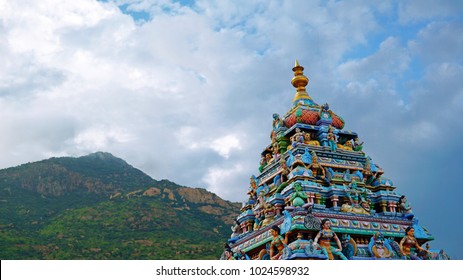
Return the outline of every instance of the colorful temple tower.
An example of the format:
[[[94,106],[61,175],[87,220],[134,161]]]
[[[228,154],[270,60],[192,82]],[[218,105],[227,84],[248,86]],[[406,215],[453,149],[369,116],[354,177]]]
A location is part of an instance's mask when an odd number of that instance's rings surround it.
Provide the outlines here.
[[[317,105],[305,90],[310,80],[303,74],[304,68],[296,61],[294,68],[294,76],[290,82],[297,89],[290,110],[281,118],[278,114],[274,113],[269,145],[262,150],[258,176],[251,176],[247,202],[243,203],[240,214],[236,217],[231,236],[227,243],[222,259],[424,259],[449,259],[443,250],[431,250],[428,242],[434,239],[428,231],[420,226],[405,196],[399,193],[391,180],[383,177],[384,171],[367,155],[363,151],[361,142],[357,133],[344,129],[345,123],[343,119],[332,111],[328,104]]]

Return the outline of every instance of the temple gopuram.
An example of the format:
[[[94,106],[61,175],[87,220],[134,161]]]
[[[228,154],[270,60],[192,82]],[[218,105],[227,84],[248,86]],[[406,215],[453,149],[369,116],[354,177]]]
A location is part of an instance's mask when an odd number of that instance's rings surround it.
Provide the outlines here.
[[[407,198],[396,190],[394,183],[383,175],[385,171],[363,152],[364,144],[357,133],[346,129],[344,119],[332,111],[328,104],[318,105],[305,90],[310,80],[303,73],[304,68],[296,61],[291,82],[296,89],[290,110],[282,118],[278,113],[273,114],[272,127],[270,132],[269,145],[262,150],[258,176],[250,176],[250,185],[247,193],[248,199],[243,205],[232,229],[231,238],[227,241],[221,259],[284,260],[301,259],[325,260],[330,259],[450,259],[443,250],[432,250],[429,244],[434,238],[418,221]]]

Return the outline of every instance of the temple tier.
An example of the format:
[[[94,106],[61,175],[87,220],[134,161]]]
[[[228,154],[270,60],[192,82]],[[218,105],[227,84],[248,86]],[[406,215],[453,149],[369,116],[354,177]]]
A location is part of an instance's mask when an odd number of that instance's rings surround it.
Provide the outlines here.
[[[262,150],[258,176],[251,175],[247,201],[243,203],[240,214],[236,217],[231,237],[226,243],[226,247],[221,259],[424,259],[450,259],[443,250],[431,250],[428,242],[435,239],[426,229],[420,226],[406,197],[397,191],[392,181],[383,176],[384,172],[372,159],[363,152],[363,144],[357,133],[344,129],[345,121],[334,113],[326,103],[321,106],[314,102],[306,91],[309,80],[303,73],[304,68],[296,61],[291,82],[296,89],[290,110],[281,118],[279,114],[273,114],[270,144]]]

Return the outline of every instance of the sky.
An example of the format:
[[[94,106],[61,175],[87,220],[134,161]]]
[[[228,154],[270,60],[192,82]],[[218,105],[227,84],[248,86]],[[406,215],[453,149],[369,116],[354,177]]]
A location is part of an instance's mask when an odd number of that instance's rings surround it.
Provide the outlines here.
[[[140,0],[78,1],[44,0],[40,1],[0,0],[0,169],[57,156],[80,156],[99,151],[109,152],[158,180],[165,179],[187,186],[204,188],[229,201],[245,201],[250,175],[257,175],[261,151],[269,144],[273,112],[283,115],[289,110],[295,90],[291,84],[295,59],[305,68],[304,73],[310,80],[307,91],[317,104],[328,103],[333,111],[346,121],[345,129],[355,131],[364,143],[364,150],[395,184],[398,192],[407,196],[419,221],[436,239],[430,243],[432,249],[444,249],[452,258],[463,259],[463,228],[461,216],[463,190],[458,176],[463,172],[461,161],[463,154],[463,1],[416,1],[202,1]]]

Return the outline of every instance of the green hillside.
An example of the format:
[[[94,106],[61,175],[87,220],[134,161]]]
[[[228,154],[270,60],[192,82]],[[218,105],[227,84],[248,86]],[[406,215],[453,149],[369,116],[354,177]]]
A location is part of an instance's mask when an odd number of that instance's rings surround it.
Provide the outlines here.
[[[216,259],[222,252],[222,242],[229,236],[232,219],[239,211],[239,204],[221,200],[218,196],[203,189],[197,189],[180,186],[167,180],[157,181],[122,160],[107,153],[101,152],[78,158],[54,158],[34,163],[23,164],[17,167],[0,170],[0,259]]]

